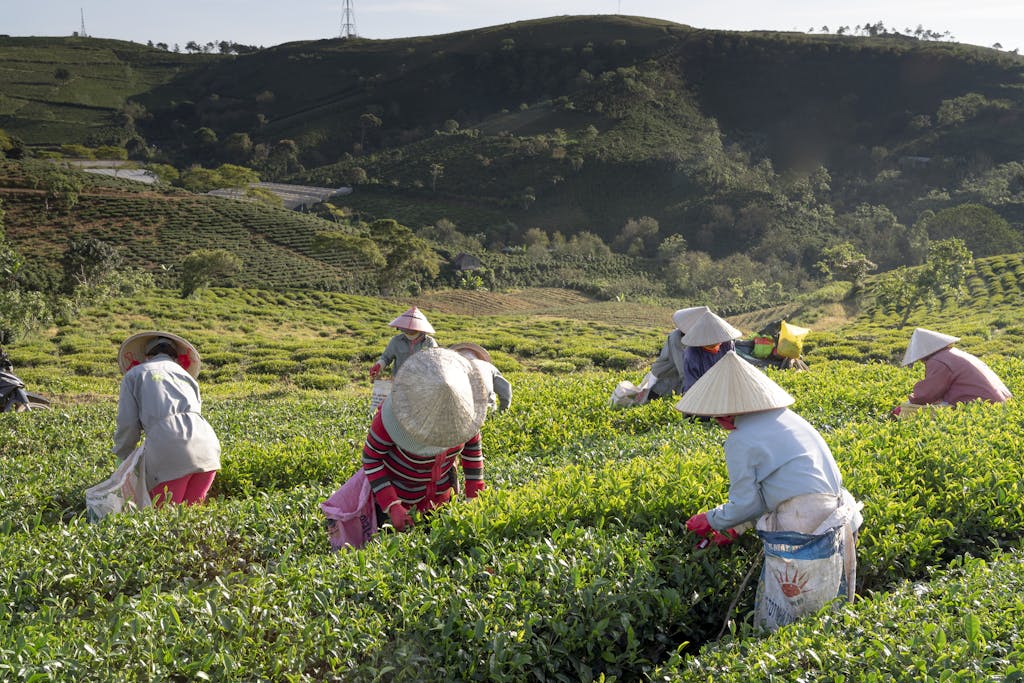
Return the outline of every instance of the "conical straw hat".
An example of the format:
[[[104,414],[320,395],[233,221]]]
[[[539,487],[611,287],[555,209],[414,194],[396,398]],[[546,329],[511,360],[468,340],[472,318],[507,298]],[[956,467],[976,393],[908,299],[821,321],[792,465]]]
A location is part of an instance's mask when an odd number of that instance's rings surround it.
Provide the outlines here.
[[[404,449],[419,455],[433,455],[466,442],[479,432],[486,416],[490,391],[476,364],[453,351],[443,348],[432,348],[413,353],[402,365],[394,380],[391,393],[382,405],[382,418],[385,427],[396,443]]]
[[[795,399],[762,372],[738,356],[735,351],[730,351],[688,389],[675,407],[683,413],[702,416],[722,416],[743,414],[785,407],[794,403]]]
[[[902,366],[907,366],[957,342],[960,338],[943,334],[923,328],[916,328],[912,335],[902,362]]]
[[[460,342],[449,346],[448,348],[457,352],[467,351],[478,359],[484,361],[491,362],[491,355],[481,346],[471,342]]]
[[[417,307],[413,306],[389,323],[389,326],[397,328],[423,332],[431,335],[435,330],[429,322],[426,317]]]
[[[677,310],[672,317],[675,325],[682,333],[686,334],[691,326],[706,312],[711,312],[707,306],[698,306]]]
[[[193,345],[181,337],[172,333],[157,331],[143,331],[135,334],[126,339],[120,346],[118,354],[118,364],[121,372],[125,373],[135,365],[144,362],[150,343],[159,338],[165,338],[171,341],[176,348],[179,356],[187,356],[187,362],[182,365],[193,378],[197,378],[201,367],[201,361],[199,353]]]
[[[682,340],[684,345],[694,347],[707,346],[721,343],[741,337],[742,333],[716,314],[710,311],[706,311],[695,321],[685,333]]]

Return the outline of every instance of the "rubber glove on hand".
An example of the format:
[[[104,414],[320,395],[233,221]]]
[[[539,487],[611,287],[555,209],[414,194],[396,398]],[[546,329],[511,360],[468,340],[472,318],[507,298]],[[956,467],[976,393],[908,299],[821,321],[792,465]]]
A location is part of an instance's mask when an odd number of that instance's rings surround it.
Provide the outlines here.
[[[370,369],[369,373],[370,379],[375,381],[380,374],[382,370],[380,363],[378,362],[373,365]]]
[[[732,544],[738,537],[737,532],[733,529],[728,529],[724,534],[717,531],[713,531],[710,540],[720,547]]]
[[[414,522],[410,514],[401,503],[396,503],[387,509],[387,513],[395,530],[401,532],[414,526]]]
[[[703,537],[711,535],[714,531],[707,519],[706,513],[702,512],[689,518],[686,523],[686,528],[697,535]]]

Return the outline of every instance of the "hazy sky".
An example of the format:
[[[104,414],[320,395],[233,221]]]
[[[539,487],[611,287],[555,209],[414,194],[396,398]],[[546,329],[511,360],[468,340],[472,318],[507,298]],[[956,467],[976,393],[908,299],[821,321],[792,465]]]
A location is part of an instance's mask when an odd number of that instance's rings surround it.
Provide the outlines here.
[[[357,34],[367,38],[389,38],[447,33],[518,21],[563,15],[623,14],[664,19],[701,28],[737,30],[771,29],[804,31],[881,22],[889,28],[914,30],[917,26],[939,33],[949,32],[956,41],[989,47],[998,42],[1003,48],[1024,50],[1024,0],[785,0],[523,0],[352,0]],[[0,34],[62,36],[80,30],[82,11],[88,36],[184,45],[193,40],[201,44],[223,40],[267,47],[285,42],[337,37],[341,31],[344,0],[0,0]]]

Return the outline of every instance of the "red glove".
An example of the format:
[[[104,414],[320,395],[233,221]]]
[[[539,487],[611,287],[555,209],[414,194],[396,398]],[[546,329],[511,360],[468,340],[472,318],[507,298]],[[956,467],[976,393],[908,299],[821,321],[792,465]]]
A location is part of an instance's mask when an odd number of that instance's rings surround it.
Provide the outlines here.
[[[401,502],[396,502],[387,510],[391,523],[395,530],[401,532],[414,526],[414,521],[409,513]]]
[[[732,544],[738,537],[738,535],[734,529],[728,529],[724,534],[717,531],[713,531],[710,540],[720,547]]]
[[[714,531],[707,519],[706,513],[702,512],[693,516],[686,521],[686,528],[697,535],[703,537],[711,535]]]
[[[380,374],[382,370],[380,363],[378,362],[373,365],[370,369],[369,373],[371,380],[375,380]]]

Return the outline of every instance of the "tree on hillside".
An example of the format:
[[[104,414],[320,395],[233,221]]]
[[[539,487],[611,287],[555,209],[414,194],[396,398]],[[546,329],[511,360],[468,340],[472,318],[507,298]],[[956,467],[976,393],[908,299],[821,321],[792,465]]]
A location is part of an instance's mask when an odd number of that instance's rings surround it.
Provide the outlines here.
[[[58,169],[48,169],[44,174],[44,179],[46,192],[44,203],[44,207],[48,212],[51,206],[69,213],[78,202],[80,194],[83,188],[83,183],[80,177],[71,173]]]
[[[223,151],[227,159],[232,163],[243,164],[249,162],[252,157],[253,147],[252,141],[248,133],[242,132],[236,132],[228,136],[223,143]]]
[[[336,252],[355,256],[363,266],[367,266],[377,269],[387,266],[387,261],[379,246],[369,237],[338,231],[331,231],[318,234],[314,239],[314,248],[326,252]]]
[[[854,250],[863,251],[866,256],[884,270],[906,265],[916,265],[923,262],[927,254],[928,233],[920,222],[909,228],[901,223],[897,217],[886,205],[859,204],[852,212],[836,216],[836,233],[840,239],[850,242]]]
[[[947,296],[959,297],[968,271],[973,262],[973,256],[960,238],[951,238],[930,244],[927,260],[922,266],[914,268],[903,267],[889,272],[879,278],[873,289],[876,302],[880,307],[892,309],[901,318],[898,327],[902,330],[911,314],[920,307]]]
[[[360,151],[365,149],[366,138],[368,129],[373,128],[373,129],[380,128],[383,124],[382,120],[373,113],[368,112],[361,115],[359,119],[360,125],[360,141],[359,145]]]
[[[615,251],[633,256],[650,256],[654,254],[659,244],[659,239],[660,226],[657,220],[648,216],[644,216],[638,219],[630,218],[626,223],[619,234],[611,245]]]
[[[61,260],[63,275],[62,291],[69,294],[79,287],[91,287],[121,264],[121,257],[114,245],[94,237],[70,237]]]
[[[436,184],[438,179],[444,175],[444,165],[437,163],[430,164],[431,190],[436,192]]]
[[[844,242],[824,249],[822,253],[822,260],[815,265],[818,271],[827,278],[837,275],[847,278],[853,285],[854,290],[859,290],[867,273],[877,268],[876,264],[867,258],[864,254],[857,251],[850,242]]]
[[[43,294],[39,292],[25,291],[20,287],[17,276],[24,262],[21,256],[6,240],[3,221],[4,212],[0,201],[0,344],[11,343],[28,330],[32,329],[50,317],[49,306]]]
[[[944,209],[934,214],[927,214],[921,218],[931,239],[938,240],[954,237],[961,237],[974,256],[981,257],[1020,251],[1022,247],[1021,239],[1006,220],[992,209],[978,204],[966,204]]]
[[[387,262],[379,274],[380,287],[382,292],[416,291],[425,283],[437,277],[440,271],[441,260],[426,241],[415,236],[412,230],[392,219],[382,219],[373,222],[369,227],[371,237],[378,244]]]
[[[180,174],[178,184],[185,189],[197,193],[204,193],[220,187],[220,177],[216,170],[204,168],[197,165],[187,169]]]
[[[181,298],[187,298],[198,290],[220,280],[228,281],[232,276],[241,270],[242,263],[240,258],[225,249],[198,249],[188,254],[180,265],[180,278]]]
[[[215,169],[220,182],[220,187],[237,188],[243,188],[260,181],[259,175],[256,172],[249,168],[232,164],[223,164]]]

